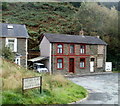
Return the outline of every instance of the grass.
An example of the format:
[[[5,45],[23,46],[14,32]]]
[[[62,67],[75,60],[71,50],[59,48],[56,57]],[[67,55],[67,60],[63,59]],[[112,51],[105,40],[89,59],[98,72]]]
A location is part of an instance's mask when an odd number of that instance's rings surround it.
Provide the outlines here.
[[[81,99],[86,97],[87,95],[87,91],[82,87],[75,84],[68,80],[63,76],[59,74],[55,75],[43,75],[43,79],[42,94],[40,94],[40,92],[38,88],[34,89],[28,90],[23,95],[21,87],[22,87],[21,83],[22,81],[20,80],[24,77],[29,77],[36,76],[40,75],[40,74],[33,72],[29,70],[25,70],[25,69],[5,60],[0,59],[0,61],[3,61],[0,64],[0,68],[2,68],[2,73],[1,71],[0,75],[2,78],[2,103],[0,104],[65,104],[73,102]]]
[[[111,71],[114,73],[120,73],[120,70],[116,71]]]

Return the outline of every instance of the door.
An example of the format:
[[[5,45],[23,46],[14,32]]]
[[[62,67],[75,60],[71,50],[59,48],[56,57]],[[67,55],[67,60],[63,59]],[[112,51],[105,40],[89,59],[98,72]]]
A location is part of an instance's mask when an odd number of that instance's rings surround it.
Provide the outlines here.
[[[15,63],[19,65],[20,65],[20,57],[16,57],[15,59]]]
[[[112,62],[106,62],[105,65],[105,71],[107,72],[112,71]]]
[[[74,74],[74,58],[70,58],[69,61],[69,72],[73,72]]]
[[[96,59],[92,58],[91,57],[90,66],[90,72],[94,72],[94,60]]]

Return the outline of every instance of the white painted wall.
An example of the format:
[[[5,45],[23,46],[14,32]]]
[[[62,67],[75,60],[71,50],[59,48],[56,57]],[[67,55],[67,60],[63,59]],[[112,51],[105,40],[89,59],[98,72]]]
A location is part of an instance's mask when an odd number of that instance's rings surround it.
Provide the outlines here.
[[[44,36],[41,42],[40,47],[41,56],[50,56],[50,43],[45,36]]]
[[[41,56],[44,56],[49,57],[49,61],[46,60],[45,64],[48,68],[51,74],[51,44],[45,36],[44,36],[40,44],[40,48]]]

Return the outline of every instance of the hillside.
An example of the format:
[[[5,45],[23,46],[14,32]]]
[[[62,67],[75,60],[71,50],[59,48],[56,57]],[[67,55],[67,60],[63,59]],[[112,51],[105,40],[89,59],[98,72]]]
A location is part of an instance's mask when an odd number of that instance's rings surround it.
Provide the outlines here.
[[[119,20],[118,15],[120,15],[120,13],[113,7],[111,7],[118,4],[114,3],[84,3],[78,2],[72,3],[74,2],[67,2],[51,3],[45,2],[47,3],[41,2],[32,2],[26,3],[28,2],[24,3],[3,3],[2,6],[3,7],[2,12],[2,18],[1,22],[10,23],[25,24],[27,27],[30,36],[28,49],[32,49],[34,50],[39,49],[38,46],[40,42],[40,37],[42,33],[54,33],[71,34],[75,34],[73,35],[79,34],[80,29],[84,29],[85,35],[92,36],[98,36],[102,39],[108,43],[107,57],[107,61],[112,61],[115,67],[117,67],[116,62],[120,62],[120,55],[118,51],[120,51],[120,32],[118,29],[118,24]]]
[[[71,21],[73,18],[74,14],[77,10],[77,8],[73,7],[71,4],[67,3],[32,3],[18,3],[20,4],[14,3],[7,3],[6,6],[7,8],[2,11],[3,17],[2,21],[4,22],[11,23],[26,24],[31,40],[30,38],[30,44],[29,48],[33,48],[34,47],[40,42],[36,40],[40,39],[39,38],[40,34],[45,32],[52,33],[71,33],[75,32],[75,24]]]
[[[9,61],[7,61],[3,59],[0,58],[0,69],[1,69],[0,73],[0,77],[1,77],[3,82],[2,86],[3,90],[14,89],[23,87],[22,86],[22,78],[27,77],[37,76],[40,75],[36,73],[29,70],[24,69],[26,68],[21,67],[16,64]]]
[[[23,96],[22,87],[22,78],[37,76],[40,76],[40,74],[33,72],[29,70],[24,69],[24,68],[17,65],[9,61],[4,60],[0,58],[0,79],[2,79],[2,88],[1,86],[2,94],[2,100],[0,104],[65,104],[85,98],[87,96],[87,92],[84,88],[73,83],[65,78],[61,75],[60,74],[54,75],[43,75],[43,80],[42,93],[41,95],[39,89],[34,89],[26,91]]]

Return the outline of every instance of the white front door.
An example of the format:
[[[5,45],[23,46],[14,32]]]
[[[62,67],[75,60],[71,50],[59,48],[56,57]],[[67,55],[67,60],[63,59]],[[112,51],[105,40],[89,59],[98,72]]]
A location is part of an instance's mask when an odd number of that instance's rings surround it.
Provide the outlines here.
[[[15,59],[15,63],[19,65],[20,65],[20,57],[16,57]]]
[[[90,63],[90,72],[94,72],[94,61],[93,61],[91,62]]]
[[[90,63],[90,72],[94,72],[94,61],[93,61],[91,62]]]

